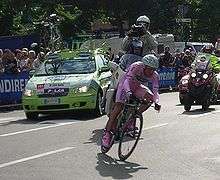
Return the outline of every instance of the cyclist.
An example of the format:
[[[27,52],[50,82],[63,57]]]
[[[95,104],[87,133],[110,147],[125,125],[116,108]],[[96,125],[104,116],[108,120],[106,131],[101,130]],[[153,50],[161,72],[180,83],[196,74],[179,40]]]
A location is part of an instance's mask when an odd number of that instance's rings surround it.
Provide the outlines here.
[[[109,119],[106,125],[103,136],[102,141],[102,146],[106,148],[110,148],[110,146],[115,128],[116,128],[117,121],[117,117],[120,113],[122,110],[125,103],[127,97],[126,96],[131,93],[135,96],[140,99],[143,99],[149,102],[153,101],[155,104],[155,109],[159,111],[161,107],[159,103],[159,95],[158,91],[159,87],[159,76],[156,70],[158,68],[159,64],[157,57],[152,54],[148,54],[143,57],[142,60],[134,63],[129,67],[125,75],[120,79],[117,90],[116,97],[116,101],[113,109],[110,114]],[[150,81],[152,82],[152,92],[150,89],[143,85],[143,83],[147,83],[145,82]],[[146,105],[143,105],[139,108],[138,113],[143,113],[146,109]]]

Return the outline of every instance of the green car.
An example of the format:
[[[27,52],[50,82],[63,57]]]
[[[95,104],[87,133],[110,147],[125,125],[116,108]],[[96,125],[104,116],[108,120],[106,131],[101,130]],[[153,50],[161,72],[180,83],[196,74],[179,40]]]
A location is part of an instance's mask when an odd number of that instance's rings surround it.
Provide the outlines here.
[[[108,61],[103,54],[97,51],[93,53],[83,52],[79,53],[77,56],[73,53],[67,52],[66,53],[54,54],[49,55],[47,59],[34,74],[28,82],[22,97],[23,108],[25,112],[27,119],[37,119],[39,114],[48,113],[66,110],[92,110],[97,116],[102,114],[103,110],[102,103],[104,94],[106,89],[110,83],[111,75],[110,69],[108,65]]]

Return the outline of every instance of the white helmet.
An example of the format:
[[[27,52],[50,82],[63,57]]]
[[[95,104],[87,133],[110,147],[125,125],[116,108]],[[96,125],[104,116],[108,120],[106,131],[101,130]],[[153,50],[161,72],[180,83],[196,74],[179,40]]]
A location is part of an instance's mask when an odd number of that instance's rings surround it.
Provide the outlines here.
[[[142,59],[142,61],[145,65],[150,67],[156,69],[159,67],[159,63],[158,59],[155,55],[151,54],[149,54],[145,55]]]
[[[145,15],[141,16],[139,16],[136,21],[138,24],[138,22],[142,22],[150,24],[150,19]]]

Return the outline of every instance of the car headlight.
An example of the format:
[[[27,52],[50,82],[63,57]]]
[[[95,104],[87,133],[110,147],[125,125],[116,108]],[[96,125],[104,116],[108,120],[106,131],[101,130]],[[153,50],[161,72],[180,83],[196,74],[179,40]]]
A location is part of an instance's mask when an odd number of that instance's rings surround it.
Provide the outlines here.
[[[24,95],[29,97],[33,95],[33,90],[27,89],[25,89],[24,94]]]
[[[88,91],[88,87],[86,86],[82,86],[84,87],[81,87],[73,89],[74,93],[84,93]]]
[[[192,73],[191,76],[191,77],[195,78],[196,77],[196,73]]]
[[[188,81],[189,80],[185,79],[183,80],[182,81],[183,86],[184,85],[188,83]]]
[[[208,74],[204,74],[203,77],[203,79],[207,79],[208,78]]]

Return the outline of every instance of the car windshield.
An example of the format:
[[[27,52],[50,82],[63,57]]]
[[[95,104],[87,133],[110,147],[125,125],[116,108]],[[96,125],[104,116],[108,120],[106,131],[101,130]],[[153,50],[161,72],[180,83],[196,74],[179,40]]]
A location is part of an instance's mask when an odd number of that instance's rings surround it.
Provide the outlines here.
[[[194,47],[196,51],[196,52],[200,52],[200,51],[204,45],[194,45]]]
[[[81,57],[83,58],[75,58],[66,60],[46,61],[44,62],[36,73],[35,76],[44,76],[50,75],[69,74],[86,74],[95,72],[96,70],[95,60],[91,58],[85,57]]]

